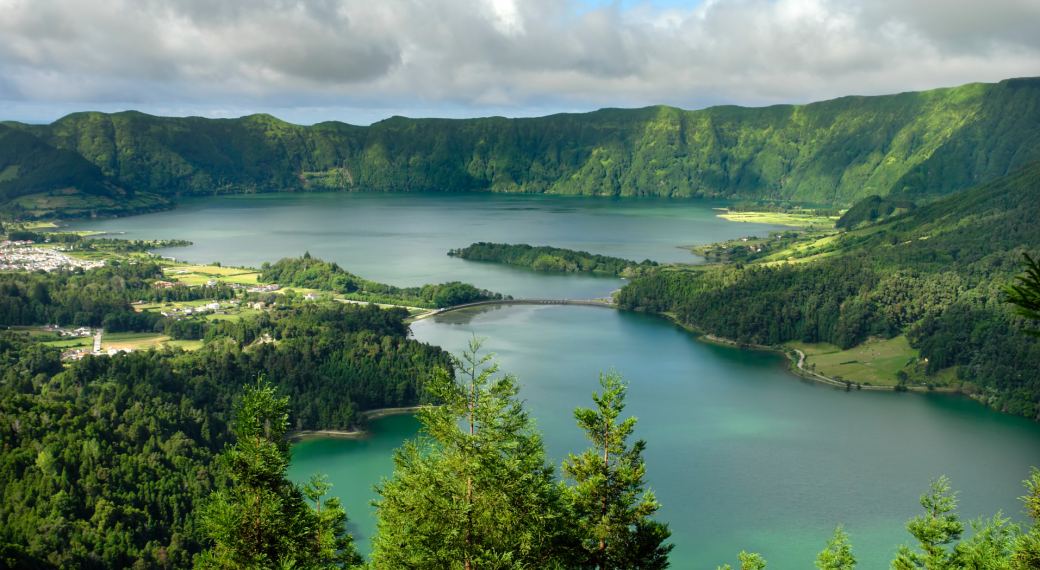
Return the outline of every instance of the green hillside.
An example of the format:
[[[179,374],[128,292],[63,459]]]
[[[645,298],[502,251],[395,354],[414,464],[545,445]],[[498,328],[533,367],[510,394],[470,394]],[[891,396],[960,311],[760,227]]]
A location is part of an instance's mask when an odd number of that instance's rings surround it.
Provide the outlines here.
[[[49,125],[6,124],[35,135],[59,149],[75,150],[121,184],[168,197],[202,194],[313,190],[550,192],[566,194],[771,199],[847,205],[866,196],[895,194],[916,202],[930,200],[1003,175],[1040,156],[1040,79],[1022,79],[922,92],[873,97],[848,97],[801,106],[780,105],[765,108],[717,107],[693,112],[663,106],[629,110],[607,109],[585,114],[563,114],[527,119],[486,118],[461,120],[392,118],[364,128],[330,121],[309,127],[292,125],[263,114],[238,119],[164,118],[137,113],[75,113]]]
[[[138,195],[128,186],[105,176],[97,166],[72,150],[55,148],[26,132],[0,125],[0,202],[24,218],[70,217],[74,216],[115,214],[145,211],[166,206],[166,200],[144,193]]]
[[[894,338],[904,334],[920,355],[908,362],[900,378],[909,383],[959,387],[997,409],[1030,417],[1040,417],[1040,342],[1016,333],[1027,324],[1003,303],[1001,286],[1021,271],[1022,252],[1036,256],[1040,247],[1040,162],[1035,162],[1015,172],[959,194],[833,238],[792,244],[788,250],[749,265],[729,264],[699,273],[659,273],[633,281],[619,292],[619,303],[630,309],[673,313],[680,322],[744,344],[823,343],[847,350],[873,338]]]

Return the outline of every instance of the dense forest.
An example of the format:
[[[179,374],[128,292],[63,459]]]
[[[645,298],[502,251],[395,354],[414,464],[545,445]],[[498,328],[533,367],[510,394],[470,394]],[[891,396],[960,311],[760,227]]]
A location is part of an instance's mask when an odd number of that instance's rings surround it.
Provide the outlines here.
[[[166,197],[227,193],[322,190],[407,191],[473,191],[787,200],[846,205],[868,196],[898,194],[917,201],[946,195],[1003,175],[1040,157],[1040,136],[1033,127],[1040,119],[1040,79],[1013,79],[997,83],[875,97],[847,97],[800,106],[778,105],[765,108],[715,107],[694,112],[661,106],[627,110],[617,109],[525,119],[490,118],[459,120],[391,118],[364,128],[330,121],[303,128],[263,114],[236,119],[162,118],[131,111],[113,114],[76,112],[47,126],[7,122],[8,131],[27,133],[51,147],[83,156],[92,170],[74,185],[99,194],[111,193],[108,185]],[[30,186],[21,180],[31,169],[4,170],[12,197]],[[0,164],[19,164],[13,154],[0,157]]]
[[[625,276],[639,276],[648,273],[658,264],[647,259],[641,263],[619,258],[593,254],[583,251],[577,251],[546,246],[536,247],[525,244],[500,244],[480,242],[464,248],[449,251],[447,255],[469,260],[497,262],[532,268],[536,271],[575,272],[594,272]]]
[[[5,451],[0,458],[0,485],[3,495],[0,519],[0,567],[63,568],[191,567],[192,555],[201,551],[204,537],[197,521],[202,500],[228,480],[213,459],[230,437],[231,411],[245,381],[264,375],[280,393],[291,398],[286,420],[293,429],[342,429],[359,424],[361,410],[390,406],[412,405],[429,401],[424,385],[437,367],[451,369],[451,363],[441,350],[406,338],[405,310],[330,303],[289,308],[242,323],[217,323],[208,333],[205,347],[192,353],[174,349],[85,358],[63,367],[58,351],[11,331],[0,332],[0,353],[4,362],[0,401],[0,437]]]
[[[339,267],[336,263],[328,263],[313,257],[308,252],[299,258],[284,258],[273,264],[266,262],[261,266],[260,282],[331,291],[342,294],[348,299],[380,303],[406,305],[430,308],[442,308],[480,301],[503,299],[503,295],[459,282],[449,282],[436,285],[427,284],[413,287],[399,287],[366,280],[356,276]]]
[[[117,185],[103,174],[98,166],[72,149],[58,149],[24,131],[0,124],[0,202],[7,202],[24,195],[74,186],[90,194],[99,196],[114,197],[124,194],[132,197],[132,190]]]
[[[868,224],[913,209],[916,205],[909,200],[887,199],[877,196],[871,196],[857,203],[844,213],[835,224],[836,228],[847,230],[852,229],[861,224]]]
[[[182,287],[164,288],[152,286],[155,281],[162,278],[161,266],[150,262],[112,261],[104,267],[89,271],[76,268],[47,273],[41,272],[30,273],[0,272],[0,323],[7,325],[43,325],[48,324],[101,327],[111,332],[128,331],[141,332],[162,331],[172,323],[156,312],[136,312],[129,303],[139,301],[158,303],[190,301],[204,299],[233,299],[234,291],[225,286]]]
[[[955,196],[901,214],[864,229],[843,234],[819,251],[826,256],[808,263],[726,265],[701,273],[660,273],[635,280],[619,292],[619,304],[632,309],[673,313],[683,323],[747,344],[773,345],[789,341],[828,342],[847,349],[873,336],[890,337],[904,333],[926,361],[929,374],[955,366],[959,378],[974,386],[980,399],[999,410],[1030,417],[1040,416],[1040,346],[1015,332],[1027,323],[1004,304],[1002,287],[1021,271],[1022,254],[1040,251],[1040,163],[1034,163],[1014,173]]]
[[[94,161],[69,148],[57,148],[24,130],[0,124],[0,210],[15,218],[54,217],[73,217],[141,213],[167,208],[173,204],[167,199],[147,192],[137,192],[132,185],[105,174]],[[38,203],[27,207],[17,199],[31,195],[46,196]]]

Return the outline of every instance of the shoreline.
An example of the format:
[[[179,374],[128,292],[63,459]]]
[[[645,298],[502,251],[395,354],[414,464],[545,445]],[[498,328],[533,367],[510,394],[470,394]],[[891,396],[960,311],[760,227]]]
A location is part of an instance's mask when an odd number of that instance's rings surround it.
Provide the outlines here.
[[[398,407],[390,408],[384,408],[365,411],[360,413],[364,416],[366,422],[384,417],[395,415],[413,414],[424,408],[433,406],[427,405],[417,406]]]
[[[866,386],[856,383],[848,384],[803,368],[802,365],[806,357],[801,350],[792,348],[782,349],[771,346],[751,344],[740,346],[735,341],[707,333],[695,327],[681,323],[674,315],[662,313],[654,313],[665,318],[681,328],[695,334],[697,341],[740,350],[747,348],[753,350],[769,351],[782,354],[793,364],[787,368],[793,375],[803,379],[838,388],[849,390],[900,391],[894,386]],[[916,386],[906,386],[906,391],[925,392],[962,393],[958,388],[931,388]],[[799,357],[796,361],[791,352],[798,353]]]
[[[324,438],[337,439],[362,439],[368,436],[368,432],[360,430],[353,430],[349,431],[339,430],[292,430],[285,433],[283,440],[292,442],[310,439],[320,439]]]
[[[284,440],[292,442],[314,439],[336,439],[359,440],[364,439],[371,435],[367,430],[361,429],[351,430],[291,430],[286,432]],[[395,415],[413,414],[425,406],[412,406],[406,407],[382,408],[360,412],[365,423],[372,420]]]

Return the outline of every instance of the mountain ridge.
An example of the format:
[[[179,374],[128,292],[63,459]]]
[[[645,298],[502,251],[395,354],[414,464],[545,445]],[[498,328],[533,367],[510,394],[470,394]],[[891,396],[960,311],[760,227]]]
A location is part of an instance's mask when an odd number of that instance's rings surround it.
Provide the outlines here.
[[[635,109],[606,108],[582,114],[564,113],[535,118],[419,119],[394,116],[366,127],[331,121],[300,127],[263,113],[232,119],[158,117],[135,111],[115,113],[83,112],[70,114],[46,126],[7,122],[2,124],[35,136],[55,148],[76,151],[119,185],[164,197],[280,191],[472,191],[781,200],[848,205],[872,194],[926,202],[1007,174],[1040,156],[1040,78],[1018,78],[993,84],[973,83],[964,86],[880,96],[850,96],[806,104],[750,108],[727,105],[692,111],[659,105]]]

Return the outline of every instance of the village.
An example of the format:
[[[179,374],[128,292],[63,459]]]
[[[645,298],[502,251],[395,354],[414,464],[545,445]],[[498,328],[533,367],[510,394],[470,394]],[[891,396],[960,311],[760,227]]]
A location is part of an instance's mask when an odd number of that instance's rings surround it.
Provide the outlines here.
[[[48,272],[54,271],[63,267],[79,267],[85,270],[105,266],[105,261],[76,259],[63,254],[57,249],[34,247],[34,241],[5,241],[0,242],[0,270],[31,271],[42,270]]]
[[[161,261],[164,277],[152,282],[152,287],[161,289],[188,288],[228,288],[235,291],[236,298],[224,299],[215,298],[180,301],[149,302],[140,300],[130,303],[134,310],[155,312],[172,321],[199,320],[211,322],[217,319],[236,321],[274,310],[287,301],[291,304],[293,299],[305,302],[337,297],[329,292],[303,288],[287,289],[276,283],[257,283],[259,274],[255,269],[243,267],[238,268],[182,263],[168,258]],[[136,351],[169,348],[196,350],[203,347],[203,339],[173,338],[163,332],[111,332],[97,328],[58,324],[21,328],[31,335],[49,335],[54,340],[42,340],[45,344],[61,349],[63,361],[73,361],[92,356],[128,354]],[[0,241],[0,271],[49,272],[77,267],[87,270],[102,267],[111,260],[133,264],[144,258],[158,260],[160,256],[150,253],[83,250],[62,245],[29,241],[9,241]]]

